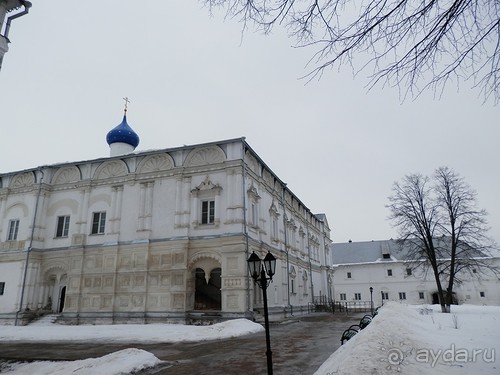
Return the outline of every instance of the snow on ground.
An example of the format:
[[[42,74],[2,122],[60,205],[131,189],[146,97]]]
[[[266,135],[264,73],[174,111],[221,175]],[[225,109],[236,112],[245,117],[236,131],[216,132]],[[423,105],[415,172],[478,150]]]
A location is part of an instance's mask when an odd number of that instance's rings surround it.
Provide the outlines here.
[[[439,305],[427,306],[410,306],[390,302],[380,309],[379,313],[369,325],[340,348],[316,371],[314,375],[339,374],[393,374],[420,375],[424,374],[449,375],[500,375],[500,306],[477,306],[467,305],[453,306],[450,314],[441,314]]]
[[[439,306],[412,306],[396,303],[388,303],[380,310],[378,315],[368,326],[340,348],[316,371],[315,375],[339,374],[348,375],[372,374],[441,375],[500,375],[500,306],[476,306],[468,305],[452,306],[452,314],[442,314]],[[54,324],[36,324],[23,327],[2,326],[0,330],[0,341],[35,342],[64,341],[91,341],[103,343],[137,343],[197,341],[224,339],[262,331],[262,326],[245,319],[237,319],[209,326],[191,326],[164,324],[138,325],[108,325],[62,326]],[[0,368],[0,372],[7,374],[25,375],[105,374],[113,375],[126,374],[154,365],[160,362],[153,354],[137,349],[127,349],[98,358],[77,361],[59,362],[37,362],[29,364],[9,364],[11,370]]]
[[[74,342],[89,341],[101,343],[169,343],[227,339],[263,331],[263,326],[245,319],[236,319],[208,326],[191,326],[176,324],[155,324],[141,325],[137,324],[115,325],[92,325],[66,326],[54,324],[49,319],[26,326],[1,326],[0,333],[0,342],[46,342],[55,341]],[[64,375],[68,374],[83,375],[105,374],[110,375],[127,374],[149,367],[153,367],[161,361],[152,354],[146,351],[137,349],[126,349],[98,358],[74,361],[41,361],[30,363],[12,363],[0,365],[0,373],[11,375]]]
[[[1,373],[21,375],[62,375],[73,374],[77,375],[114,374],[127,374],[157,365],[161,361],[152,354],[146,351],[137,349],[126,349],[98,358],[92,358],[83,360],[71,361],[41,361],[29,363],[18,363],[6,366],[4,370],[0,369]]]
[[[40,325],[35,324],[26,326],[2,326],[0,333],[0,341],[44,342],[55,341],[77,342],[82,341],[91,341],[103,343],[162,343],[185,342],[196,342],[200,341],[226,339],[265,330],[261,325],[246,319],[233,319],[225,322],[207,326],[195,326],[176,324],[146,324],[86,325],[71,326],[54,324]]]

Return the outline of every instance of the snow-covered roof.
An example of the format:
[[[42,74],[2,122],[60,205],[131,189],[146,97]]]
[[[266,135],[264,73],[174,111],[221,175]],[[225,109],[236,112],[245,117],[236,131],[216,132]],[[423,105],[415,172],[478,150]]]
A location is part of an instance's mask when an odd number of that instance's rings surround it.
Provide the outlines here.
[[[333,260],[333,264],[369,263],[381,261],[386,261],[388,262],[406,259],[406,252],[400,245],[400,241],[392,240],[383,240],[359,242],[336,243],[332,244],[331,248]],[[388,254],[389,258],[384,258],[384,254]]]
[[[389,262],[410,260],[409,254],[412,247],[415,246],[415,240],[409,239],[405,241],[389,239],[391,240],[376,240],[360,242],[334,243],[331,246],[333,261],[333,265],[357,264],[361,264],[379,262]],[[434,244],[438,257],[445,259],[448,257],[448,252],[442,250],[450,247],[450,237],[434,238]],[[485,252],[478,250],[468,249],[466,253],[468,257],[490,257]]]

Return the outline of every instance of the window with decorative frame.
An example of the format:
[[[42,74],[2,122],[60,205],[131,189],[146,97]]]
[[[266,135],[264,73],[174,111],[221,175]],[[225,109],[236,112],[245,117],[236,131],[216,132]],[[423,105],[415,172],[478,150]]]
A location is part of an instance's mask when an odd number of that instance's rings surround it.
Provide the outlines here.
[[[295,294],[296,294],[295,286],[296,272],[295,268],[294,266],[290,266],[289,274],[290,282],[290,293]]]
[[[308,295],[308,276],[307,271],[304,270],[303,273],[302,277],[303,283],[303,295],[306,296]]]
[[[7,237],[7,241],[13,241],[17,240],[19,227],[20,221],[19,219],[11,219],[13,220],[9,220],[8,233]]]
[[[201,224],[214,224],[215,222],[215,200],[205,200],[201,201]]]
[[[269,210],[270,217],[270,221],[271,229],[270,227],[271,235],[271,240],[274,241],[278,241],[279,237],[279,227],[278,220],[280,215],[278,212],[276,205],[273,202]]]
[[[100,212],[94,212],[92,221],[91,234],[104,234],[105,232],[105,228],[106,214],[105,210]]]
[[[195,228],[199,225],[217,227],[220,221],[219,212],[219,199],[222,189],[222,187],[218,184],[214,184],[207,175],[203,181],[195,188],[191,190],[191,194],[195,197],[194,202],[195,206],[193,208],[193,224]]]
[[[306,249],[305,244],[305,237],[306,235],[302,227],[300,227],[299,232],[299,241],[300,251],[304,253],[305,253]]]
[[[69,230],[70,216],[66,215],[67,216],[60,216],[57,218],[56,231],[56,238],[68,237]]]
[[[250,213],[250,225],[256,229],[259,225],[259,203],[261,199],[260,195],[258,193],[257,188],[253,185],[253,181],[252,184],[248,190],[247,191],[249,203]]]

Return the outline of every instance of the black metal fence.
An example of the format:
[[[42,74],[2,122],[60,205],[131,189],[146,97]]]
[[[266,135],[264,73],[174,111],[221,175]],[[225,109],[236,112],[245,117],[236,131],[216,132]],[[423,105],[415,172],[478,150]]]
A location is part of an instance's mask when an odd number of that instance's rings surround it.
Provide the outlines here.
[[[370,301],[334,301],[333,304],[333,312],[337,311],[342,312],[371,312],[372,306]]]
[[[309,304],[309,312],[318,311],[328,311],[333,313],[338,312],[343,312],[347,313],[352,312],[371,312],[372,308],[371,301],[337,301],[327,298],[327,296],[318,296],[313,298],[313,302]]]

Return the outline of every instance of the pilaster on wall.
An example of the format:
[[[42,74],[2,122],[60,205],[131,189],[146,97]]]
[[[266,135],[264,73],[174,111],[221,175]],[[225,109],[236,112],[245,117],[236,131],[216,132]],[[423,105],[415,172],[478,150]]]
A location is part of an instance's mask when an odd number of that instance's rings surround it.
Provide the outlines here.
[[[139,204],[138,230],[138,231],[151,232],[152,228],[153,202],[154,186],[154,181],[149,181],[151,182],[140,183]],[[145,235],[148,237],[150,235]]]

